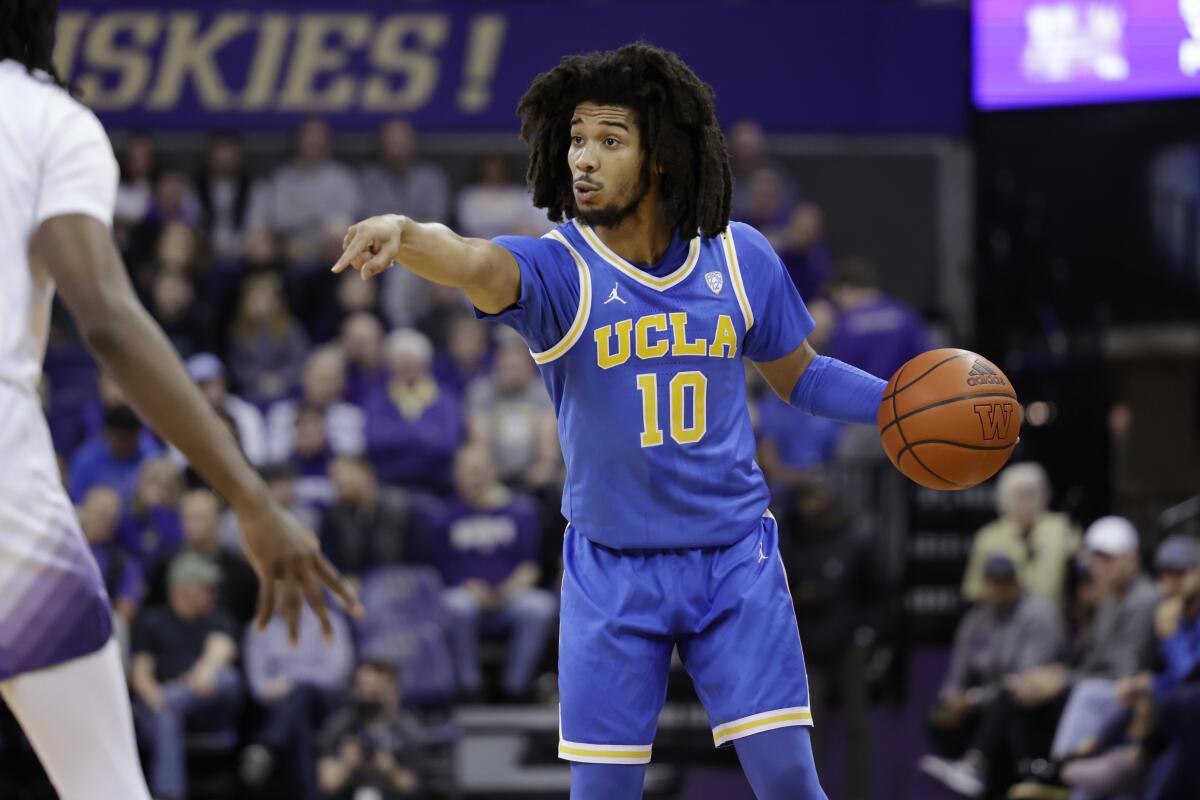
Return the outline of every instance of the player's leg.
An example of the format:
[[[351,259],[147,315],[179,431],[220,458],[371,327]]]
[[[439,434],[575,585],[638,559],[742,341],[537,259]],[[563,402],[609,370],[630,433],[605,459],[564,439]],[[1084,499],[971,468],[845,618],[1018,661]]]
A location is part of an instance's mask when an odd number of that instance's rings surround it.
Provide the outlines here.
[[[642,797],[646,764],[598,764],[577,762],[571,764],[571,800],[598,800],[602,798],[617,800],[635,800]]]
[[[27,735],[61,799],[66,800],[95,800],[99,798],[119,798],[133,800],[150,800],[137,754],[127,691],[116,642],[111,640],[104,648],[92,654],[51,667],[17,676],[0,685],[0,691]]]
[[[571,800],[639,800],[642,796],[642,779],[650,757],[658,715],[665,699],[672,644],[662,625],[664,604],[650,557],[626,556],[595,545],[569,527],[564,544],[564,576],[561,602],[559,663],[560,729],[559,757],[572,762]]]
[[[778,552],[778,532],[773,518],[766,517],[757,531],[707,557],[711,587],[697,617],[697,630],[679,641],[679,652],[713,723],[714,743],[718,746],[737,744],[740,755],[746,749],[756,774],[750,776],[757,789],[760,781],[765,791],[781,781],[790,785],[785,793],[760,794],[760,798],[788,798],[792,800],[824,800],[815,773],[808,734],[782,733],[743,747],[741,740],[812,725],[805,667],[789,589]],[[766,765],[758,762],[767,755],[777,763]]]
[[[735,740],[734,745],[744,771],[756,795],[759,800],[791,800],[798,797],[807,800],[826,800],[826,796],[820,785],[812,750],[810,731],[809,727],[791,726],[762,732]]]

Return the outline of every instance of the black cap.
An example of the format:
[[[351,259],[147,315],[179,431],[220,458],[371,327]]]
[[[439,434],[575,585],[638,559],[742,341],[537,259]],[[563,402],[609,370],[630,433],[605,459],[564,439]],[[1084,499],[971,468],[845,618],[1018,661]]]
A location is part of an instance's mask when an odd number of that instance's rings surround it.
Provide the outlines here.
[[[1009,582],[1016,581],[1017,573],[1015,564],[1008,556],[996,554],[988,557],[984,564],[983,573],[984,577],[991,580]]]

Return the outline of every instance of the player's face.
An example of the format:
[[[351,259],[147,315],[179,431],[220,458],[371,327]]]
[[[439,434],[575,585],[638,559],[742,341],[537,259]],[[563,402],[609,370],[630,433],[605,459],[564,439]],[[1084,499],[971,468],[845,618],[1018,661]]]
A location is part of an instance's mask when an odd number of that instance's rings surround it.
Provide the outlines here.
[[[571,123],[568,159],[571,170],[576,217],[592,226],[614,227],[635,211],[650,190],[650,179],[633,110],[625,106],[604,105],[587,102],[576,107]]]

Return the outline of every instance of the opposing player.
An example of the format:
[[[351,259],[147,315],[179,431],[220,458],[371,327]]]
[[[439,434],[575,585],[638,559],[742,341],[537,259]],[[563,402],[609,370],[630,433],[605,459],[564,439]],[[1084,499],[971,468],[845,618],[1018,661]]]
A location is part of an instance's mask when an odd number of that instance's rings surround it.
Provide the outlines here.
[[[638,799],[666,686],[673,647],[677,649],[709,714],[716,745],[733,744],[759,798],[823,798],[813,762],[808,728],[812,723],[803,657],[763,475],[754,461],[755,443],[746,405],[742,356],[750,358],[776,392],[806,412],[873,425],[885,382],[815,353],[805,341],[814,324],[780,261],[763,236],[748,225],[728,222],[732,180],[709,89],[675,54],[639,43],[613,52],[569,57],[534,81],[519,105],[523,138],[532,148],[528,179],[535,203],[562,225],[542,238],[463,239],[445,227],[396,216],[374,217],[350,227],[335,273],[353,267],[369,278],[397,263],[428,279],[464,290],[481,316],[508,324],[525,337],[555,405],[567,470],[561,510],[570,523],[565,535],[560,646],[560,757],[572,762],[572,797],[599,800]]]
[[[0,292],[0,623],[0,692],[22,725],[62,800],[150,800],[137,757],[128,696],[103,582],[62,485],[37,389],[55,285],[97,361],[117,380],[134,407],[162,435],[177,446],[237,511],[246,552],[261,579],[260,625],[281,605],[295,636],[302,604],[309,601],[332,636],[322,590],[327,586],[356,611],[354,596],[319,552],[314,541],[273,499],[188,375],[166,339],[136,299],[110,234],[117,180],[116,163],[106,135],[96,118],[58,85],[50,58],[56,13],[55,0],[7,0],[0,4]]]

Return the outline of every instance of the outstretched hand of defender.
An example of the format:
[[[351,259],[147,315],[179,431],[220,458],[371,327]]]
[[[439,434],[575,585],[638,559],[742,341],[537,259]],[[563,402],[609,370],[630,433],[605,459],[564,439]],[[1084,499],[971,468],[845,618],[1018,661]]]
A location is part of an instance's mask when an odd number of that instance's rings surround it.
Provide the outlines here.
[[[386,271],[397,257],[401,242],[402,217],[395,215],[382,215],[369,218],[350,226],[344,238],[342,255],[331,269],[335,273],[341,273],[350,268],[358,270],[364,280]]]
[[[316,537],[302,526],[281,506],[272,500],[251,509],[236,509],[244,550],[261,583],[255,619],[260,630],[266,626],[278,606],[282,612],[287,626],[290,642],[298,643],[300,618],[305,602],[312,607],[319,620],[324,638],[330,642],[334,635],[324,591],[329,589],[338,602],[353,616],[363,613],[354,589],[320,551]]]

